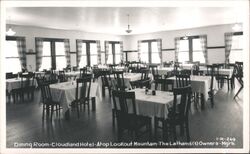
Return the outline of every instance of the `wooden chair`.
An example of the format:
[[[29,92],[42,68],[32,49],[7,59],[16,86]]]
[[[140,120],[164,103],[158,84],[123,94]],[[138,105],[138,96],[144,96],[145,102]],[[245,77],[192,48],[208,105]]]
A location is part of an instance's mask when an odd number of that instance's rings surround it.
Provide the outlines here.
[[[141,79],[136,81],[131,81],[130,83],[133,88],[142,88],[144,87],[149,88],[150,86],[151,79],[149,77],[149,71],[148,69],[144,69],[142,70],[141,71]]]
[[[230,85],[229,77],[230,76],[226,75],[220,73],[220,69],[224,67],[224,64],[213,64],[214,70],[214,75],[217,81],[218,85],[218,87],[222,88],[224,84],[225,80],[227,82],[228,86],[228,91],[230,87],[229,83]]]
[[[177,138],[176,135],[176,126],[180,126],[181,131],[181,135],[183,135],[185,129],[186,139],[188,143],[190,140],[189,127],[189,123],[188,116],[190,108],[191,100],[191,93],[192,95],[191,85],[183,87],[173,89],[174,97],[173,102],[173,106],[169,109],[168,118],[166,119],[155,117],[155,135],[156,135],[158,127],[163,129],[163,134],[162,132],[163,138],[163,139],[168,141],[168,138],[170,134],[172,134],[175,142]],[[162,122],[162,127],[159,126],[159,123]],[[179,100],[178,97],[181,97]]]
[[[214,76],[215,78],[214,73],[214,69],[216,68],[212,67],[211,74],[210,73],[211,79],[211,81],[209,91],[208,93],[210,101],[211,101],[211,105],[213,108],[214,104],[214,86],[213,88],[214,80]]]
[[[53,114],[56,110],[58,116],[58,113],[60,116],[60,111],[62,108],[60,107],[60,103],[55,101],[53,101],[50,88],[50,84],[48,82],[44,82],[42,79],[37,77],[36,79],[39,87],[41,91],[42,97],[43,108],[42,119],[44,119],[44,115],[46,111],[47,117],[48,117],[50,113],[51,115],[51,120],[53,116]],[[54,108],[55,106],[55,110]]]
[[[80,78],[81,78],[85,77],[83,76],[87,74],[87,69],[88,68],[84,67],[80,69]]]
[[[240,84],[240,88],[237,92],[234,97],[234,99],[239,96],[237,95],[240,93],[244,86],[243,77],[243,62],[235,62],[236,68],[235,74],[235,78],[237,79]]]
[[[82,78],[76,79],[77,86],[76,87],[75,99],[71,104],[71,105],[74,109],[75,106],[77,109],[77,113],[79,119],[80,116],[79,106],[80,108],[83,104],[84,106],[84,110],[86,105],[87,105],[88,109],[88,114],[90,111],[90,96],[91,82],[91,78],[89,77],[84,77],[86,78]]]
[[[190,77],[190,75],[184,74],[178,74],[180,75],[176,75],[176,87],[178,88],[187,86],[191,84]]]
[[[102,95],[105,96],[105,88],[107,88],[109,92],[109,96],[111,97],[111,85],[112,87],[111,83],[110,72],[109,70],[101,70],[100,73],[101,78],[102,82]]]
[[[139,136],[145,133],[149,133],[149,141],[151,138],[151,119],[152,118],[139,115],[138,116],[136,112],[135,97],[135,93],[133,92],[127,92],[123,91],[113,90],[112,92],[114,109],[116,116],[118,131],[118,141],[121,141],[122,135],[125,130],[127,130],[133,134],[134,134],[133,138],[137,140]],[[146,126],[146,131],[142,132],[139,131]],[[132,108],[131,112],[128,108]]]
[[[65,71],[59,71],[59,75],[58,76],[59,82],[67,82],[68,80],[66,76],[65,75]]]
[[[125,91],[126,87],[127,88],[125,84],[123,72],[124,73],[123,71],[114,71],[111,73],[113,73],[115,81],[116,82],[115,89]]]

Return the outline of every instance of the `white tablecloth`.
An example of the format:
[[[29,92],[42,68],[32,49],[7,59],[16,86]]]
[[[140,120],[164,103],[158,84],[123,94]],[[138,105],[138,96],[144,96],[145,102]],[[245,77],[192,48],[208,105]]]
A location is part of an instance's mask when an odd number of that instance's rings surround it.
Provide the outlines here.
[[[54,101],[60,102],[63,109],[63,112],[66,112],[70,107],[71,102],[74,100],[75,100],[76,86],[76,82],[74,81],[70,81],[72,82],[67,82],[52,84],[50,86],[53,102]],[[96,97],[97,99],[101,99],[101,93],[98,82],[92,82],[91,84],[90,97]]]
[[[131,88],[131,86],[130,81],[134,81],[142,79],[141,78],[141,74],[139,73],[124,73],[124,83],[127,88]],[[114,75],[109,76],[111,77],[111,80],[113,84],[115,84],[114,80],[115,82]]]
[[[194,76],[190,76],[192,91],[193,92],[202,93],[204,95],[204,99],[207,100],[208,100],[209,96],[208,93],[210,89],[211,81],[211,77],[209,76],[198,76],[192,75]],[[218,90],[218,86],[217,86],[215,78],[214,77],[213,84],[213,88],[214,90]],[[174,77],[167,78],[167,79],[172,80],[176,80],[176,79],[175,75]],[[174,82],[174,87],[176,87],[176,82]]]
[[[80,71],[73,71],[71,72],[65,72],[65,76],[68,77],[79,77],[80,75]]]
[[[145,89],[141,89],[137,88],[132,90],[130,90],[135,92],[136,106],[136,113],[139,115],[155,117],[163,118],[167,118],[169,113],[168,110],[173,104],[173,99],[174,97],[172,92],[160,91],[156,91],[156,95],[146,94],[145,93]],[[132,103],[130,102],[128,102],[128,112],[131,113],[132,113]],[[177,97],[178,102],[179,102],[180,96]],[[119,105],[118,108],[119,110]]]
[[[194,64],[182,64],[180,65],[181,69],[187,69],[191,70],[194,66]]]
[[[172,67],[161,67],[163,68],[158,68],[158,74],[161,75],[165,75],[169,72],[173,71],[175,69]]]
[[[6,79],[6,90],[9,92],[11,92],[11,90],[21,88],[21,78],[14,78],[10,79]],[[38,85],[37,86],[37,82],[38,81],[34,80],[34,84],[36,88]]]
[[[231,78],[233,74],[233,69],[228,69],[220,68],[219,70],[219,74],[226,75],[228,75],[229,78]],[[200,67],[199,69],[205,73],[207,73],[207,68],[205,67]]]

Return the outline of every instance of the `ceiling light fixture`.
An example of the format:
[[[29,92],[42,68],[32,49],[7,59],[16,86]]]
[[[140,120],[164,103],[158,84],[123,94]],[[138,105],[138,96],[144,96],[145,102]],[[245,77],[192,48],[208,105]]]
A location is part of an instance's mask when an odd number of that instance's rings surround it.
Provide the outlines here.
[[[128,29],[126,31],[127,33],[131,33],[133,31],[130,29],[129,20],[129,14],[127,15],[128,19]]]
[[[8,31],[6,33],[7,36],[12,36],[16,34],[16,32],[12,30],[12,29],[11,25],[10,25]],[[9,17],[10,24],[11,24],[11,18]]]
[[[188,38],[188,36],[186,35],[182,38],[185,40],[189,39]]]
[[[235,31],[240,31],[242,27],[241,26],[239,23],[235,23],[233,27],[231,28]]]

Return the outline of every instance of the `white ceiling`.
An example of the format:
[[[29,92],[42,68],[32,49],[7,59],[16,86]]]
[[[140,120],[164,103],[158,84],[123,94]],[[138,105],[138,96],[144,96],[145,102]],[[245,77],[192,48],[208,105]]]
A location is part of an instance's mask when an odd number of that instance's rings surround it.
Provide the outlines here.
[[[175,30],[214,25],[227,24],[238,22],[242,22],[244,16],[238,8],[228,7],[10,7],[6,9],[6,14],[7,24],[25,25],[58,29],[73,30],[78,30],[90,32],[105,33],[111,34],[126,35],[127,24],[127,14],[130,14],[130,21],[131,29],[133,30],[131,34],[137,34],[161,31],[170,30]]]

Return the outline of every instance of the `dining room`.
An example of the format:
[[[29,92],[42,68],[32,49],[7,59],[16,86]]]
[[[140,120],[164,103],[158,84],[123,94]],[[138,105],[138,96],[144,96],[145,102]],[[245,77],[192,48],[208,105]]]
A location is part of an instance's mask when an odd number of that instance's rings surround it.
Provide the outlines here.
[[[224,6],[210,2],[205,5],[195,1],[173,4],[161,2],[156,5],[151,0],[145,4],[138,2],[132,5],[129,1],[123,6],[117,3],[108,5],[79,4],[75,3],[69,6],[39,5],[31,6],[27,4],[19,6],[5,1],[4,18],[5,32],[3,36],[1,52],[3,56],[1,62],[1,73],[4,77],[2,89],[4,98],[3,107],[5,120],[4,145],[6,149],[47,149],[106,150],[120,149],[127,150],[133,149],[138,153],[141,149],[167,152],[173,150],[193,150],[197,153],[215,149],[229,152],[233,149],[239,152],[246,152],[249,142],[249,129],[247,125],[249,121],[249,84],[248,80],[249,56],[249,1],[241,1],[237,3],[220,1]]]

